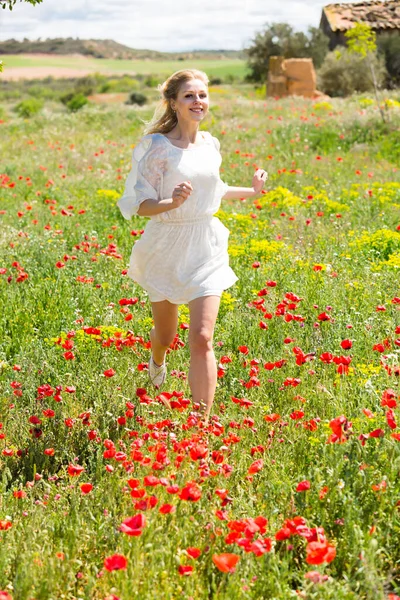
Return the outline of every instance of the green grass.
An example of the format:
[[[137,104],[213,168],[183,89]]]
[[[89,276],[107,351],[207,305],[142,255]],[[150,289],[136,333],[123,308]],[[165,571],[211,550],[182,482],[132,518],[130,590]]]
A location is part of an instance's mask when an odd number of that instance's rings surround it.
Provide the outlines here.
[[[94,73],[117,73],[158,74],[167,75],[180,69],[193,68],[204,70],[211,76],[225,76],[230,74],[238,78],[243,79],[247,71],[245,61],[233,59],[219,60],[165,61],[123,60],[115,60],[78,57],[23,55],[6,55],[4,59],[5,68],[37,67],[68,68],[80,70],[87,70]]]
[[[151,313],[145,292],[125,276],[132,246],[146,224],[144,217],[125,222],[115,207],[130,167],[131,153],[154,109],[155,99],[143,107],[89,105],[72,115],[58,101],[45,99],[43,109],[28,120],[15,115],[15,101],[2,102],[0,149],[0,299],[0,588],[15,600],[190,599],[227,599],[395,600],[400,593],[399,547],[400,515],[400,442],[391,434],[399,432],[399,366],[400,173],[397,157],[400,108],[392,102],[389,124],[382,125],[375,105],[358,96],[321,105],[303,99],[265,100],[249,86],[211,88],[211,112],[203,127],[221,139],[222,179],[231,185],[250,185],[255,166],[264,166],[270,175],[263,195],[244,201],[224,201],[218,216],[230,231],[230,262],[240,281],[223,295],[215,335],[215,354],[221,367],[210,430],[199,429],[186,379],[189,363],[188,330],[177,329],[184,346],[168,354],[168,392],[183,392],[189,407],[167,411],[149,384],[146,369]],[[334,560],[316,565],[307,562],[307,540],[325,537],[337,551]],[[241,532],[239,544],[226,538],[230,530],[260,515],[269,520],[265,530]],[[119,529],[124,519],[143,512],[147,522],[139,536],[128,536]],[[228,552],[240,557],[234,573],[221,573],[211,557]],[[284,540],[275,539],[285,523],[297,516],[304,517],[307,526]],[[198,501],[180,499],[167,485],[178,485],[180,492],[193,480],[202,489]],[[107,572],[103,561],[115,553],[127,557],[127,570]],[[351,358],[349,368],[321,360],[325,353]],[[257,558],[248,540],[263,540],[267,551]],[[145,509],[134,491],[137,479],[143,497],[156,506]],[[250,465],[260,457],[264,462],[260,472],[249,475]],[[68,475],[68,466],[78,464],[86,470],[78,476]],[[343,416],[340,438],[332,438],[336,419]],[[166,503],[175,506],[175,512],[163,515],[158,509]],[[154,487],[147,486],[149,474],[164,479]],[[180,307],[180,323],[189,323],[188,309]],[[196,460],[198,445],[208,448],[206,458]],[[180,576],[178,566],[193,566],[192,574]],[[93,490],[84,496],[79,485],[91,482]],[[193,560],[186,550],[195,546],[202,553]],[[310,482],[309,491],[295,491],[304,479]],[[138,298],[136,303],[123,307],[119,300]],[[391,416],[385,397],[396,403]],[[112,367],[116,374],[108,379],[103,373]],[[113,447],[125,457],[103,452]],[[253,403],[246,408],[231,397]],[[100,334],[90,333],[85,327],[100,328]],[[342,348],[343,340],[351,340],[352,348]],[[75,358],[64,357],[70,345]]]

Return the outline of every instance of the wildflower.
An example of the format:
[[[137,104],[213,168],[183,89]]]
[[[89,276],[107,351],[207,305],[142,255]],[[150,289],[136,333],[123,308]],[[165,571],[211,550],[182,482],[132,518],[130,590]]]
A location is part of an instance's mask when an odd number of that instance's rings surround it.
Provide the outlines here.
[[[175,512],[176,511],[176,507],[174,505],[168,504],[163,504],[163,505],[159,507],[159,513],[164,514],[170,514]]]
[[[111,368],[103,372],[105,377],[109,378],[113,377],[116,373],[112,368]]]
[[[201,488],[196,482],[192,481],[187,483],[187,485],[183,488],[179,494],[180,499],[183,500],[197,502],[201,497]]]
[[[78,476],[85,470],[83,466],[70,464],[68,467],[68,474],[71,476]]]
[[[297,492],[301,492],[309,490],[311,486],[310,483],[311,482],[307,480],[303,480],[297,485],[296,490]]]
[[[120,526],[120,530],[128,535],[133,536],[137,536],[141,535],[146,524],[145,516],[141,512],[139,514],[124,520]]]
[[[335,558],[336,554],[336,550],[334,546],[326,541],[320,542],[317,541],[308,543],[306,547],[306,561],[308,564],[317,565],[325,563],[330,563]]]
[[[193,572],[193,566],[187,565],[179,565],[178,570],[179,574],[183,576],[188,576],[192,574]]]
[[[219,555],[215,554],[211,557],[216,567],[221,571],[227,573],[232,573],[235,571],[237,563],[239,562],[240,558],[238,555],[230,553],[223,553]]]
[[[104,567],[107,571],[122,570],[126,570],[127,566],[127,560],[125,556],[118,554],[113,555],[109,556],[104,559]]]
[[[257,473],[262,470],[263,466],[264,466],[264,462],[262,459],[258,459],[251,464],[248,470],[248,474],[252,475],[253,474]]]
[[[342,349],[346,349],[345,350],[352,348],[352,341],[348,339],[346,339],[342,341],[340,345],[341,345]]]

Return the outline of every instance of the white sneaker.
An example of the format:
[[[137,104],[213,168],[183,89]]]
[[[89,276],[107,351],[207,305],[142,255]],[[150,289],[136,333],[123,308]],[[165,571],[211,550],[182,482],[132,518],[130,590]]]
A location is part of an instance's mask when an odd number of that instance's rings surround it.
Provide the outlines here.
[[[159,366],[155,363],[151,355],[149,362],[149,376],[151,381],[156,388],[159,388],[165,381],[167,373],[165,362]]]

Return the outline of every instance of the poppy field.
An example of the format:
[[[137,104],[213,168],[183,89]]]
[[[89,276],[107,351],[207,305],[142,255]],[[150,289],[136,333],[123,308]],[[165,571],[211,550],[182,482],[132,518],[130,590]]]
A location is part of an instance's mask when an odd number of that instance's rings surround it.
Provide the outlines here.
[[[189,314],[186,306],[180,307],[179,328],[168,355],[168,380],[161,390],[154,389],[148,379],[151,313],[145,292],[126,277],[131,248],[146,226],[146,218],[123,219],[116,206],[129,171],[132,150],[155,106],[89,105],[74,114],[50,101],[38,115],[24,121],[6,104],[0,115],[0,600],[236,599],[396,600],[400,598],[400,100],[394,91],[382,96],[385,124],[373,98],[364,95],[326,101],[266,99],[250,86],[210,88],[211,111],[202,127],[221,139],[221,178],[230,185],[250,186],[255,167],[265,168],[270,176],[260,197],[223,202],[217,215],[230,231],[230,263],[240,280],[223,294],[214,340],[218,367],[218,386],[210,423],[204,426],[187,387]]]

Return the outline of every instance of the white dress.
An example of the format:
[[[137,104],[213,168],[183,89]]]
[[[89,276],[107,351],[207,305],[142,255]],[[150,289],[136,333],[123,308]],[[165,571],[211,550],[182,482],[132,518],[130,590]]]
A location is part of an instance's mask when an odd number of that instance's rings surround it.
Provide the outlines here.
[[[218,211],[222,198],[228,187],[220,178],[219,171],[221,160],[218,140],[206,132],[202,132],[204,142],[187,149],[177,148],[165,135],[157,133],[144,136],[133,151],[132,167],[127,179],[124,194],[117,203],[126,220],[136,214],[141,203],[148,198],[157,200],[171,198],[174,187],[184,181],[190,181],[194,191],[180,207],[151,217],[143,235],[133,246],[128,275],[147,291],[151,302],[166,300],[174,304],[185,304],[196,298],[211,295],[221,295],[222,291],[233,285],[237,278],[230,267],[227,248],[229,231],[214,214]]]

